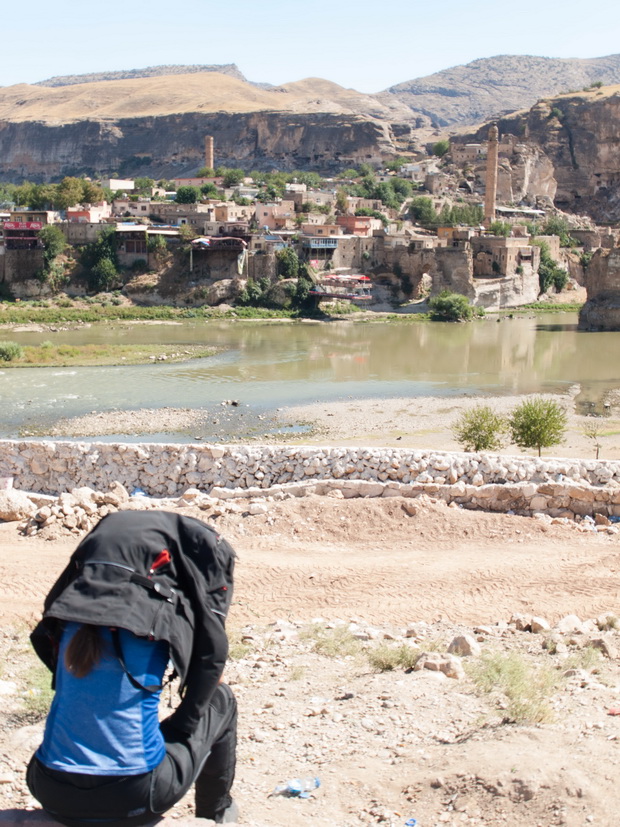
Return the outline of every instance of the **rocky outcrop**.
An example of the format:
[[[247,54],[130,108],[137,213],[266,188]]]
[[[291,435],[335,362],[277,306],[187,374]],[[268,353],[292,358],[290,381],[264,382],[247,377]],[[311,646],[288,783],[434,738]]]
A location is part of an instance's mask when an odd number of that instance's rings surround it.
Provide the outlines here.
[[[620,330],[620,249],[616,248],[610,251],[599,250],[593,257],[587,268],[586,277],[587,300],[581,310],[579,320],[579,327],[583,329],[598,330]]]
[[[145,175],[155,178],[179,176],[194,171],[204,163],[204,135],[214,135],[217,162],[222,165],[252,169],[318,169],[325,172],[341,170],[345,166],[355,166],[362,162],[378,163],[395,152],[393,135],[389,124],[373,118],[325,114],[299,115],[276,112],[188,114],[109,121],[87,120],[57,125],[40,122],[0,122],[0,180],[20,181],[25,178],[42,182],[68,175],[105,176],[115,172],[125,175]]]
[[[499,133],[507,142],[512,135],[512,156],[505,152],[505,159],[500,162],[500,200],[544,205],[552,200],[557,208],[582,215],[586,214],[603,224],[620,220],[620,91],[617,86],[573,95],[564,95],[539,102],[531,110],[498,121]],[[462,138],[486,141],[487,125],[473,135]]]

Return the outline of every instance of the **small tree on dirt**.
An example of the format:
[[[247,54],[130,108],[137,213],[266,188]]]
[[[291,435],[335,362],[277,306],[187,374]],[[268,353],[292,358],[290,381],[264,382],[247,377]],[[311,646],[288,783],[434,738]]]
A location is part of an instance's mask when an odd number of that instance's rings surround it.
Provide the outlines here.
[[[588,439],[592,441],[595,452],[595,459],[599,459],[600,450],[602,446],[600,439],[602,435],[602,425],[600,421],[592,420],[583,425],[582,430],[584,436]]]
[[[514,409],[508,421],[513,443],[522,448],[536,448],[540,457],[542,447],[550,447],[563,441],[567,423],[567,416],[563,407],[553,400],[547,400],[540,397],[535,397],[523,402]]]
[[[470,410],[462,412],[452,428],[455,439],[467,452],[492,451],[497,451],[503,446],[508,428],[508,424],[505,417],[495,412],[490,406],[478,405]]]

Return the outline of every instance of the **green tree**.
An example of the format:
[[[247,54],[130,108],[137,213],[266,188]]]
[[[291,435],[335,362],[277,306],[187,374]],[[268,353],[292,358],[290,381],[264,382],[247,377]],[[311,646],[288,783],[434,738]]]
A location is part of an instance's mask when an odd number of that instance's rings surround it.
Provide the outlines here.
[[[226,188],[231,188],[239,185],[244,179],[246,175],[244,170],[240,169],[226,169],[223,174],[223,186]]]
[[[344,189],[340,188],[337,192],[335,205],[337,210],[341,214],[346,214],[348,207],[348,195]]]
[[[155,185],[154,179],[147,177],[138,177],[134,179],[135,190],[138,194],[145,195],[150,195],[150,192]]]
[[[482,315],[483,310],[474,308],[467,297],[463,295],[444,290],[437,296],[429,300],[429,307],[431,311],[431,318],[435,321],[468,321],[472,319],[474,315]]]
[[[116,283],[119,269],[116,250],[115,231],[114,226],[107,226],[100,234],[96,241],[84,246],[79,261],[86,272],[90,288],[94,290],[106,290]]]
[[[503,222],[500,220],[496,220],[489,225],[489,233],[494,236],[510,237],[512,230],[511,224],[507,222]]]
[[[176,202],[184,204],[192,204],[197,202],[200,195],[200,191],[197,187],[189,186],[180,186],[176,193]]]
[[[436,227],[439,222],[439,217],[435,209],[432,199],[425,196],[418,196],[412,200],[409,210],[409,213],[412,219],[425,227]]]
[[[276,273],[281,278],[297,278],[299,271],[299,259],[295,250],[291,247],[287,247],[277,251],[276,256]]]
[[[84,195],[83,179],[75,177],[65,177],[58,186],[56,192],[54,202],[54,206],[58,209],[63,210],[76,205],[82,203]]]
[[[179,236],[183,242],[188,242],[196,237],[196,231],[192,225],[186,223],[179,226]]]
[[[82,192],[81,203],[95,204],[108,199],[105,189],[96,183],[82,179]]]
[[[119,282],[117,270],[113,261],[108,258],[102,258],[95,264],[91,270],[89,280],[92,287],[98,291],[108,291],[120,285]]]
[[[434,155],[438,157],[442,157],[448,153],[450,148],[449,140],[443,139],[433,144],[432,151]]]
[[[351,168],[347,168],[337,175],[339,179],[353,180],[359,176],[358,170]]]
[[[49,266],[56,257],[63,253],[68,245],[65,237],[60,228],[55,225],[47,225],[39,231],[38,238],[42,241],[44,249],[43,256],[45,264]]]
[[[558,293],[564,289],[568,281],[568,275],[567,271],[559,266],[552,258],[548,244],[542,240],[532,240],[532,245],[539,247],[541,252],[538,272],[539,278],[539,284],[541,293],[546,293],[552,285]]]
[[[217,198],[218,194],[217,187],[211,183],[207,183],[200,187],[201,195],[206,198]]]
[[[375,169],[370,165],[364,162],[365,163],[361,163],[358,169],[358,176],[364,177],[368,176],[369,177],[374,178],[375,174]]]
[[[536,448],[540,457],[542,447],[550,447],[563,442],[567,423],[567,415],[563,407],[554,400],[548,400],[541,397],[534,397],[523,402],[514,409],[508,421],[513,443],[522,448]]]
[[[576,242],[570,235],[570,226],[565,218],[555,215],[551,215],[545,221],[541,229],[541,234],[546,235],[558,235],[561,247],[570,247],[577,246]]]
[[[404,165],[410,160],[402,156],[399,156],[393,159],[392,159],[386,164],[386,168],[390,171],[399,172]]]
[[[489,405],[477,405],[473,408],[462,412],[452,428],[456,441],[463,446],[465,451],[499,451],[505,442],[505,436],[508,430],[508,424],[505,417],[495,412]]]
[[[309,187],[316,188],[320,187],[322,183],[322,178],[318,173],[310,171],[295,171],[289,175],[290,180],[289,183],[295,181],[301,184],[305,184]]]
[[[215,177],[215,170],[211,167],[206,167],[206,166],[199,169],[196,174],[196,177],[203,178],[211,178]]]

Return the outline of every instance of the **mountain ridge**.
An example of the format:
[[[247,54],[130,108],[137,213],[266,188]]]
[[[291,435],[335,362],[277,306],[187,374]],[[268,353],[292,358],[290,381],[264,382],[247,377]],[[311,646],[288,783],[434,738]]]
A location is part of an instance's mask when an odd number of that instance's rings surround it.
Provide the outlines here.
[[[420,125],[431,125],[435,127],[468,126],[530,107],[540,99],[569,91],[577,91],[598,82],[608,85],[620,82],[620,53],[596,58],[556,58],[527,55],[498,55],[451,67],[429,75],[405,81],[373,94],[361,93],[322,78],[308,78],[274,86],[248,80],[235,63],[219,65],[158,65],[144,68],[52,77],[27,86],[42,89],[83,88],[91,84],[98,85],[122,81],[138,83],[147,79],[210,75],[205,85],[218,83],[217,78],[228,77],[247,87],[246,97],[252,97],[252,90],[278,93],[304,89],[303,98],[309,98],[315,111],[334,112],[341,108],[359,114],[411,122],[422,119]],[[87,92],[85,105],[81,110],[76,100],[76,110],[68,115],[69,119],[88,118],[98,108]],[[22,120],[24,111],[17,109],[24,104],[16,100],[15,112],[2,111],[5,118]],[[277,109],[278,101],[256,101],[254,108]],[[247,112],[248,106],[240,106],[238,95],[232,97],[232,112],[240,108]],[[226,111],[226,104],[214,93],[219,109]],[[14,87],[0,87],[0,95],[5,94]],[[208,103],[197,105],[197,111],[204,111]],[[174,85],[171,81],[166,91],[170,94]],[[155,110],[161,105],[154,101]]]

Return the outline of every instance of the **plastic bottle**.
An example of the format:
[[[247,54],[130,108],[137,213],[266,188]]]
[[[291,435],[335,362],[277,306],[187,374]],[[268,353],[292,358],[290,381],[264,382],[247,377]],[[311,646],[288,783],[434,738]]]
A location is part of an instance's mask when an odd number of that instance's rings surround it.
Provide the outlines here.
[[[319,787],[321,783],[319,777],[307,777],[305,778],[297,778],[291,779],[284,784],[277,786],[274,790],[273,795],[282,795],[288,797],[305,798],[309,798],[311,792]]]

